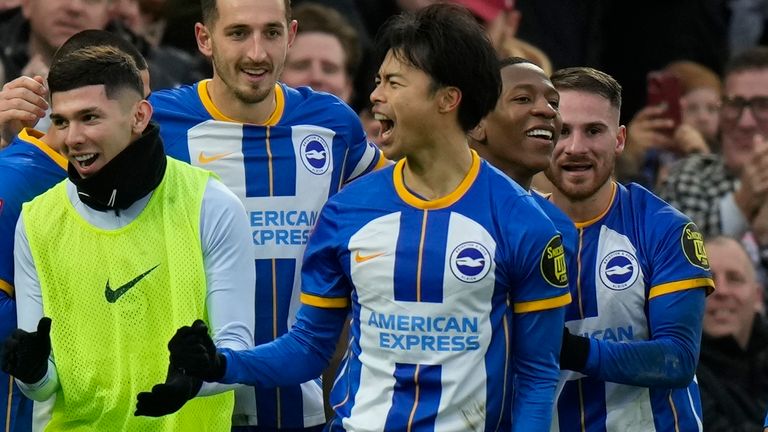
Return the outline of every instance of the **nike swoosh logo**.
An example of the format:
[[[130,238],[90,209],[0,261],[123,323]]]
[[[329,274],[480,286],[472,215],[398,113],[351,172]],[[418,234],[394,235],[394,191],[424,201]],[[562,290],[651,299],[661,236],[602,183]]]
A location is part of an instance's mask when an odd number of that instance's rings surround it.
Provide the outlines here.
[[[153,267],[145,272],[139,275],[130,281],[113,290],[110,287],[109,279],[107,280],[105,288],[105,294],[106,300],[110,303],[114,303],[129,290],[152,271],[160,265],[158,264]]]
[[[361,255],[359,251],[357,251],[354,257],[356,263],[362,263],[378,257],[384,255],[384,252],[376,253],[368,255]]]
[[[198,162],[201,164],[207,164],[216,161],[232,154],[232,152],[214,154],[210,156],[206,156],[204,152],[200,151],[198,158]]]

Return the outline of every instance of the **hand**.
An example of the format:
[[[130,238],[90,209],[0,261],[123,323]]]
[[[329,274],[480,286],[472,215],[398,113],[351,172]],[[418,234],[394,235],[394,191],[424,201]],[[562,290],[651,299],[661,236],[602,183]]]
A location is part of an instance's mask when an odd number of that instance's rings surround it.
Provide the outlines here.
[[[202,379],[187,376],[171,367],[164,383],[153,386],[150,392],[142,392],[137,395],[137,402],[134,416],[141,416],[158,417],[174,413],[183,407],[186,402],[196,396],[202,385]]]
[[[48,106],[46,99],[49,93],[44,84],[44,79],[40,76],[31,77],[21,76],[5,84],[0,92],[0,137],[6,145],[25,127],[32,127],[44,116]]]
[[[170,356],[171,367],[182,371],[186,375],[200,378],[206,381],[217,381],[223,377],[226,369],[226,361],[224,356],[218,353],[212,339],[209,335],[207,326],[203,321],[198,319],[190,326],[181,327],[171,339],[168,345]]]
[[[586,365],[588,358],[590,347],[590,343],[588,338],[571,334],[568,328],[564,326],[560,357],[560,369],[565,370],[582,371]]]
[[[768,141],[757,133],[753,139],[754,144],[751,156],[742,168],[739,178],[740,180],[740,185],[734,192],[734,199],[745,217],[750,223],[761,206],[768,198]]]
[[[631,148],[633,152],[640,155],[644,155],[647,150],[652,148],[665,149],[673,147],[672,133],[675,125],[673,120],[663,116],[667,108],[661,104],[654,106],[648,106],[640,110],[632,119],[627,127],[627,151]]]
[[[682,124],[674,131],[673,138],[676,153],[683,155],[687,155],[695,153],[706,154],[711,153],[708,145],[702,134],[692,126],[688,124]]]
[[[2,370],[27,384],[32,384],[41,380],[47,372],[49,358],[51,350],[50,334],[51,318],[44,317],[39,320],[36,332],[27,332],[18,328],[5,340],[2,358]]]

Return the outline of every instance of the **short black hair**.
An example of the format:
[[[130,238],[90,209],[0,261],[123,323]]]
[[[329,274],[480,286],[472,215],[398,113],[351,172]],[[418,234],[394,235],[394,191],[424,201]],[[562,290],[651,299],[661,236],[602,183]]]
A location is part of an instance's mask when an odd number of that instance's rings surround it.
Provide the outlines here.
[[[137,48],[131,42],[120,36],[111,32],[105,30],[89,29],[77,33],[69,38],[55,53],[52,61],[71,52],[87,47],[94,46],[112,46],[117,48],[131,57],[140,71],[147,70],[148,66],[146,60]]]
[[[130,56],[116,47],[107,45],[99,46],[86,46],[64,54],[55,59],[51,65],[48,77],[48,85],[51,94],[67,91],[93,85],[104,85],[107,98],[115,99],[118,93],[124,90],[134,90],[140,97],[144,94],[142,81],[136,64]]]
[[[217,0],[201,0],[202,23],[208,26],[212,25],[218,18]],[[290,23],[291,19],[291,0],[284,0],[285,12],[286,23]]]
[[[458,88],[462,95],[458,113],[458,120],[463,130],[468,131],[475,127],[484,116],[494,108],[501,90],[501,81],[496,53],[483,28],[473,17],[466,8],[457,5],[438,3],[424,8],[413,14],[403,13],[388,20],[376,36],[376,58],[380,65],[389,51],[400,61],[424,72],[431,77],[434,91],[442,87],[450,86]]]
[[[757,46],[746,50],[736,55],[725,65],[724,76],[742,72],[749,70],[755,70],[768,69],[768,47],[762,46]]]
[[[567,90],[579,91],[589,93],[596,94],[608,100],[612,106],[620,110],[622,102],[622,87],[613,77],[603,72],[593,68],[587,67],[572,67],[570,68],[560,69],[552,74],[551,79],[553,84],[558,91]]]

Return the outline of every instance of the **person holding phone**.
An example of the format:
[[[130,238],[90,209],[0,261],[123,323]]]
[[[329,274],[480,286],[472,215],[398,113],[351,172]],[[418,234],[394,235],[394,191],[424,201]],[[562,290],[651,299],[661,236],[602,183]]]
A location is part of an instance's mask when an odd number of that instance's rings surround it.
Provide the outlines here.
[[[708,153],[715,142],[718,126],[717,112],[719,108],[720,86],[719,78],[711,71],[705,67],[690,61],[673,62],[662,70],[649,72],[647,80],[647,105],[635,115],[628,125],[627,136],[627,149],[620,159],[621,177],[641,183],[652,188],[665,178],[670,165],[680,158],[693,153]]]

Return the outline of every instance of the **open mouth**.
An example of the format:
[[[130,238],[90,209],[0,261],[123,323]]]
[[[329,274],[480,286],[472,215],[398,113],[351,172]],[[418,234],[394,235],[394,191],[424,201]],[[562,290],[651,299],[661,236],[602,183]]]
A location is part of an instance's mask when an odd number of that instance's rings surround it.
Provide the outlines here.
[[[81,168],[86,168],[93,164],[94,161],[98,158],[98,154],[82,154],[84,155],[79,155],[74,157],[78,164]]]
[[[588,163],[566,163],[561,165],[562,171],[573,172],[582,172],[590,170],[592,168],[592,164]]]
[[[378,113],[374,113],[374,119],[378,121],[381,125],[380,132],[380,138],[384,139],[388,138],[391,134],[394,127],[394,121],[383,115]]]
[[[534,138],[547,140],[550,141],[553,139],[553,132],[549,130],[537,128],[526,132],[526,136]]]

